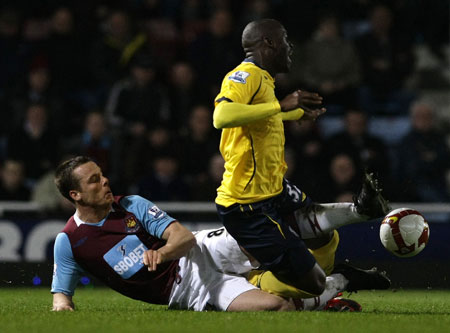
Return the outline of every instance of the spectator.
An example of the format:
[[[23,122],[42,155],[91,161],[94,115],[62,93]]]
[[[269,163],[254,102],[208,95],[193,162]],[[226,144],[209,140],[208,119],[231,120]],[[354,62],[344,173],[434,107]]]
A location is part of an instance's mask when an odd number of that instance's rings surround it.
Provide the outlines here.
[[[16,80],[18,75],[22,74],[24,70],[26,61],[29,55],[29,48],[26,47],[20,37],[21,18],[20,12],[15,9],[5,7],[0,9],[0,98],[4,91],[4,90]]]
[[[329,180],[326,182],[327,190],[322,192],[323,198],[319,199],[325,202],[353,202],[353,196],[359,192],[361,173],[358,172],[354,161],[351,156],[343,153],[337,153],[331,160],[329,167]]]
[[[189,121],[188,116],[193,107],[201,103],[209,102],[207,95],[203,89],[199,89],[197,85],[197,79],[191,64],[187,62],[177,62],[172,67],[170,71],[170,77],[168,93],[170,102],[170,123],[173,128],[182,131],[186,131]]]
[[[108,88],[115,82],[125,76],[129,62],[135,53],[142,48],[146,41],[146,37],[141,33],[136,33],[131,20],[127,12],[119,10],[111,11],[101,26],[102,29],[100,37],[94,42],[92,49],[91,69],[95,80],[97,84]]]
[[[217,189],[220,185],[222,180],[223,172],[225,171],[224,166],[224,160],[220,153],[216,153],[212,155],[208,163],[208,172],[205,177],[199,178],[197,182],[191,185],[191,191],[190,200],[195,201],[203,201],[212,202],[216,196],[217,192]]]
[[[34,58],[29,71],[25,82],[21,82],[10,89],[5,99],[7,108],[12,116],[10,122],[12,128],[17,127],[23,120],[28,106],[33,103],[44,104],[47,106],[47,111],[49,114],[49,119],[54,127],[60,127],[60,131],[67,133],[70,127],[68,123],[68,114],[63,114],[68,110],[64,110],[64,104],[58,93],[51,84],[51,78],[48,66],[48,59],[44,56],[40,56]]]
[[[63,197],[59,192],[55,184],[55,171],[56,170],[52,169],[40,177],[37,181],[33,187],[31,193],[31,201],[37,203],[45,213],[58,215],[59,213],[66,215],[72,213],[73,215],[74,208],[70,201]],[[71,157],[67,155],[62,158],[60,162],[64,161]]]
[[[331,156],[337,153],[345,153],[351,156],[355,162],[358,170],[366,169],[377,174],[384,188],[388,190],[390,179],[391,167],[388,156],[388,150],[383,141],[379,138],[368,133],[368,123],[367,114],[359,110],[348,110],[345,115],[344,123],[345,129],[329,138],[326,145]]]
[[[74,15],[71,9],[66,6],[55,9],[50,19],[50,35],[48,43],[48,47],[49,67],[53,83],[58,87],[60,91],[66,94],[72,91],[76,91],[82,88],[87,82],[89,72],[86,70],[87,58],[83,48],[83,41],[78,36],[75,26]]]
[[[291,180],[295,184],[302,184],[302,189],[310,196],[315,198],[319,196],[322,188],[316,184],[322,182],[328,172],[327,165],[328,162],[325,155],[326,150],[324,141],[317,127],[315,122],[309,121],[303,121],[299,122],[285,122],[286,147],[292,152],[291,157],[286,150],[285,157],[286,161],[290,156],[291,164],[287,161],[288,165],[288,174],[286,178]]]
[[[104,115],[101,112],[93,111],[87,114],[83,132],[71,139],[66,146],[67,151],[65,152],[75,155],[83,155],[92,158],[102,169],[106,176],[110,178],[111,183],[113,183],[114,177],[110,174],[113,170],[114,156],[114,146],[112,137],[109,135],[108,128]]]
[[[122,166],[123,170],[121,173],[122,186],[125,187],[125,184],[135,184],[140,179],[147,175],[152,168],[155,159],[168,153],[176,151],[176,138],[172,135],[167,126],[159,125],[154,128],[143,135],[137,138],[123,149],[123,153]]]
[[[413,95],[405,90],[405,81],[412,72],[414,65],[414,59],[411,47],[407,40],[393,30],[393,14],[389,7],[382,5],[376,5],[372,10],[370,16],[371,30],[358,38],[357,43],[363,70],[363,86],[360,90],[359,97],[361,107],[371,113],[406,113],[409,104],[413,98]]]
[[[180,161],[183,161],[181,168],[182,172],[188,183],[194,185],[206,177],[208,172],[208,162],[213,154],[217,153],[217,147],[219,143],[219,138],[217,132],[213,130],[212,121],[212,110],[202,105],[198,105],[193,108],[189,116],[188,128],[188,132],[180,137]]]
[[[129,77],[116,83],[111,91],[107,107],[107,113],[110,123],[124,131],[126,136],[131,137],[143,136],[147,130],[153,128],[168,118],[167,99],[165,89],[157,78],[154,61],[148,53],[141,53],[136,55],[131,65]]]
[[[9,201],[28,201],[30,198],[30,190],[26,187],[25,182],[25,170],[23,162],[16,160],[9,159],[4,162],[1,171],[0,198],[0,200]]]
[[[437,202],[446,202],[450,199],[448,189],[446,185],[446,175],[450,167],[450,153],[445,140],[445,135],[435,125],[435,114],[431,105],[421,102],[417,102],[412,105],[410,112],[411,126],[411,130],[402,140],[398,148],[396,160],[399,162],[397,168],[397,176],[401,181],[402,196],[398,199],[402,201]]]
[[[199,83],[207,90],[211,100],[213,99],[219,90],[222,77],[221,73],[225,73],[232,69],[242,58],[242,53],[237,51],[241,49],[239,43],[239,38],[236,37],[234,27],[232,14],[227,10],[223,9],[217,9],[211,16],[209,20],[209,29],[204,33],[198,36],[188,47],[188,55],[190,60],[199,76]]]
[[[27,109],[25,119],[19,128],[18,128],[8,137],[7,144],[7,154],[8,158],[19,160],[23,161],[25,166],[25,173],[29,181],[33,183],[45,173],[51,169],[59,158],[59,145],[58,137],[49,126],[47,116],[47,107],[42,104],[30,104]]]
[[[330,13],[321,17],[316,30],[312,38],[295,53],[299,59],[293,61],[293,69],[290,74],[290,78],[293,80],[296,86],[302,86],[311,91],[317,91],[323,97],[329,111],[342,112],[344,107],[354,107],[357,101],[356,96],[356,87],[360,80],[360,67],[358,55],[356,50],[352,43],[343,39],[340,34],[340,30],[338,18]]]
[[[189,188],[183,180],[179,173],[179,163],[177,159],[172,156],[166,154],[158,157],[154,160],[152,169],[150,172],[137,182],[135,193],[142,196],[151,194],[153,199],[156,201],[187,201],[189,194]]]

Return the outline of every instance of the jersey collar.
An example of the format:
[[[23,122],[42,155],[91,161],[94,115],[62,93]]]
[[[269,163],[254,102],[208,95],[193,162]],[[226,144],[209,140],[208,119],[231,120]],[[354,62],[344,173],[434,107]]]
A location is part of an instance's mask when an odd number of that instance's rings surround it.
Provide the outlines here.
[[[79,214],[78,216],[78,211],[76,211],[73,217],[74,217],[75,222],[77,225],[78,228],[81,224],[87,224],[97,226],[102,226],[106,220],[108,216],[101,220],[101,221],[94,223],[88,223],[80,219]],[[111,209],[111,211],[114,211],[114,209]]]
[[[245,58],[243,61],[243,63],[251,63],[253,64],[262,70],[264,70],[269,76],[272,80],[274,80],[270,73],[265,69],[253,60],[249,59],[250,58]]]

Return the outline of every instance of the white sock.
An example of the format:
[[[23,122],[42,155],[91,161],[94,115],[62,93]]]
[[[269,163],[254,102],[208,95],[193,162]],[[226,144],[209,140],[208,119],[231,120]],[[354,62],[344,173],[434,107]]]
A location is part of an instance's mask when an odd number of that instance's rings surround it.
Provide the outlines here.
[[[307,239],[316,238],[329,233],[334,230],[342,226],[368,220],[367,216],[357,213],[355,205],[352,203],[331,203],[327,204],[314,204],[313,209],[310,210],[309,214],[305,214],[302,210],[297,210],[295,213],[296,221],[301,233],[302,239]]]
[[[311,298],[302,299],[303,306],[303,310],[313,311],[314,310],[322,310],[330,299],[334,298],[340,292],[344,291],[348,283],[348,281],[343,275],[338,273],[339,274],[333,274],[326,277],[326,286],[324,292],[319,296]]]

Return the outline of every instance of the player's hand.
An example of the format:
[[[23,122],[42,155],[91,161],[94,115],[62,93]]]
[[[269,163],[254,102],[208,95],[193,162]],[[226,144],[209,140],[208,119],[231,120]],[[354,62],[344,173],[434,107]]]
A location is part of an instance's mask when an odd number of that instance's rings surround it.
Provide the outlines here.
[[[75,306],[72,300],[72,296],[69,296],[62,293],[54,293],[53,296],[53,304],[52,311],[74,311],[75,307]]]
[[[143,257],[143,263],[148,267],[148,271],[156,271],[158,265],[162,263],[163,258],[162,257],[162,253],[157,250],[149,250],[144,252]]]
[[[321,115],[326,112],[326,110],[325,108],[315,109],[310,109],[306,107],[303,107],[304,113],[304,114],[300,119],[299,121],[305,120],[309,120],[314,121]]]
[[[298,90],[288,95],[281,101],[280,100],[281,111],[284,112],[290,111],[300,107],[303,109],[307,108],[309,109],[316,108],[322,104],[323,98],[319,94],[301,90]]]
[[[58,312],[59,311],[74,311],[74,308],[70,305],[64,304],[60,304],[58,305],[53,305],[52,311]]]

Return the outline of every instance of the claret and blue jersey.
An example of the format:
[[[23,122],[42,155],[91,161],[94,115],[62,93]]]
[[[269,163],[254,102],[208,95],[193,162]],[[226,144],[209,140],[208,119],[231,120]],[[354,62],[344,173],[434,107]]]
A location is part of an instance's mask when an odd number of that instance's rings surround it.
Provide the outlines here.
[[[93,267],[84,265],[85,262],[98,260],[111,270],[108,274],[116,274],[117,280],[127,280],[131,283],[136,283],[136,277],[139,276],[138,272],[144,267],[142,259],[144,251],[156,244],[154,240],[160,240],[167,226],[175,220],[157,207],[154,203],[139,196],[135,195],[124,197],[117,201],[125,213],[118,218],[116,212],[112,211],[106,218],[96,223],[87,224],[80,220],[76,213],[68,223],[76,231],[81,231],[80,227],[88,231],[75,239],[70,237],[74,232],[61,232],[56,238],[54,249],[54,272],[51,292],[56,293],[62,293],[68,295],[73,295],[80,276],[84,273],[86,267]],[[112,244],[101,250],[102,254],[100,258],[98,253],[93,253],[93,258],[89,258],[89,253],[84,252],[78,257],[83,259],[76,261],[77,254],[83,246],[88,245],[89,241],[105,244]],[[119,230],[119,236],[117,230],[125,229],[124,233]],[[145,229],[137,232],[141,228]],[[146,244],[142,240],[144,239]]]

